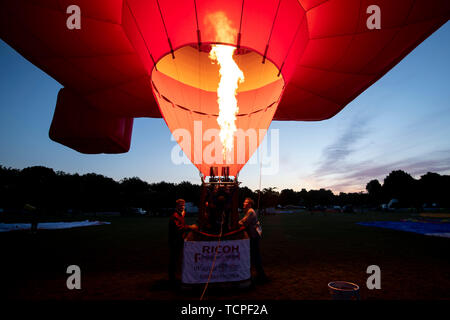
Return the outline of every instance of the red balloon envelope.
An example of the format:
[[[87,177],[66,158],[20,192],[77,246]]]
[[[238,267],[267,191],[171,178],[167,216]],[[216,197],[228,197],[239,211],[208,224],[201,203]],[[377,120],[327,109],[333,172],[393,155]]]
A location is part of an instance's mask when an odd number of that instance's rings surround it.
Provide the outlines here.
[[[3,1],[0,7],[0,37],[30,61],[53,77],[65,87],[59,96],[50,134],[53,140],[85,153],[115,153],[129,151],[133,117],[163,117],[187,155],[203,174],[208,175],[210,166],[230,166],[230,175],[236,175],[256,149],[272,120],[321,120],[330,118],[394,66],[413,49],[449,19],[450,2],[446,0],[228,0],[199,0],[185,1],[163,0],[17,0]],[[212,132],[219,130],[217,119],[219,108],[217,100],[218,65],[212,64],[208,54],[212,44],[223,43],[237,47],[234,59],[245,75],[245,80],[237,91],[238,112],[235,123],[240,133],[247,134],[245,148],[238,147],[239,136],[234,139],[233,163],[221,164],[223,157],[211,151]],[[225,16],[232,35],[230,41],[222,41],[217,34],[217,15]],[[65,12],[70,5],[78,5],[81,11],[80,29],[69,29],[66,22],[73,12]],[[380,10],[380,29],[369,29],[367,21],[374,12],[367,9],[375,4]],[[208,154],[213,156],[213,162],[204,160]],[[252,138],[257,144],[248,143]]]

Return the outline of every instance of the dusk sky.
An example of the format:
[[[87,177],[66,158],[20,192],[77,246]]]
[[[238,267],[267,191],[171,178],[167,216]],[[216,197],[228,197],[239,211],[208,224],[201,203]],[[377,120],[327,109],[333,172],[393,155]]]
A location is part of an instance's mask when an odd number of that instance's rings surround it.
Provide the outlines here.
[[[336,193],[343,192],[363,191],[367,182],[373,179],[382,180],[391,170],[402,169],[417,178],[429,171],[444,174],[450,174],[450,88],[449,83],[450,61],[450,24],[446,23],[383,77],[359,96],[334,117],[328,120],[316,122],[273,122],[270,129],[279,129],[279,170],[277,175],[262,175],[262,187],[292,188],[293,190],[327,188]],[[197,169],[192,165],[174,165],[171,160],[171,154],[176,142],[171,140],[171,134],[163,119],[135,118],[131,148],[128,153],[115,155],[84,155],[50,140],[48,133],[56,102],[56,98],[61,85],[25,59],[0,39],[0,165],[21,169],[30,166],[41,165],[70,173],[86,173],[93,172],[117,179],[136,176],[149,182],[167,181],[172,182],[190,181],[194,183],[200,183]],[[247,164],[239,176],[244,185],[256,190],[259,185],[259,164]]]

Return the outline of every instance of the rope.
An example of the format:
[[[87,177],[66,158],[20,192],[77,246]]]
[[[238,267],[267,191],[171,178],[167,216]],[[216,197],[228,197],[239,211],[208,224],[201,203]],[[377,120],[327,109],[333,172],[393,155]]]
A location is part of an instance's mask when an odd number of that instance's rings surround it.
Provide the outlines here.
[[[156,70],[157,70],[155,60],[150,51],[144,36],[143,36],[142,32],[132,11],[128,3],[128,1],[125,1],[125,5],[126,4],[131,15],[138,31],[144,43],[148,53],[153,62],[153,64]]]
[[[212,271],[213,271],[216,259],[218,250],[217,249],[220,244],[223,230],[223,225],[225,216],[225,212],[222,212],[222,218],[220,230],[219,238],[216,246],[215,253],[213,261],[209,274],[208,279],[206,283],[202,294],[200,298],[200,301],[202,301],[205,293],[209,284],[212,275]]]
[[[257,206],[257,211],[256,209],[257,215],[257,220],[259,223],[260,228],[262,229],[263,223],[263,219],[264,215],[262,214],[261,213],[260,204],[262,181],[262,151],[262,144],[260,147],[260,154],[261,156],[259,158],[260,165],[259,176],[259,188]]]
[[[222,236],[222,237],[226,237],[240,232],[246,229],[244,228],[246,227],[241,227],[241,228],[234,230],[222,235],[218,234],[220,235],[206,233],[198,230],[192,230],[195,232],[205,236],[218,238]]]
[[[279,0],[276,12],[274,18],[272,26],[267,43],[265,49],[263,58],[262,62],[264,65],[266,57],[268,51],[271,38],[274,29],[275,23],[278,15],[279,7],[280,9],[281,0]]]
[[[175,60],[174,52],[171,41],[169,37],[166,25],[164,19],[159,2],[160,1],[156,0],[158,8],[161,18],[166,35],[171,52],[173,60],[174,58]]]
[[[259,186],[258,191],[259,189],[258,195],[257,208],[257,212],[260,213],[260,202],[261,192],[261,188],[262,182],[261,184],[262,176],[262,144],[260,147],[260,153],[259,162],[260,166],[259,175]],[[258,213],[258,217],[259,219],[259,215]]]

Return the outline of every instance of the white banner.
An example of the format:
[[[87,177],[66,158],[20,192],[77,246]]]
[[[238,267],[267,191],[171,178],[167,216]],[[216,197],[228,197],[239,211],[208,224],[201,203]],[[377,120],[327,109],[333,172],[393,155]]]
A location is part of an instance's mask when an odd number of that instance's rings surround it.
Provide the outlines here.
[[[213,263],[215,254],[217,253],[213,270],[211,275],[210,282],[225,282],[246,280],[250,278],[250,244],[249,239],[244,239],[240,240],[235,240],[221,241],[219,245],[217,241],[185,241],[183,255],[182,282],[191,284],[198,283],[206,283]]]

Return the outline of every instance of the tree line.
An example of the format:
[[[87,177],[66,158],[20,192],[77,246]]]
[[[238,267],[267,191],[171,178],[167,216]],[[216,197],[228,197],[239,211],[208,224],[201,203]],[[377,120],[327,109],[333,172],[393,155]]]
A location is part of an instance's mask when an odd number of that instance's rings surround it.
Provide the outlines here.
[[[172,183],[167,182],[149,183],[137,177],[127,178],[118,181],[102,175],[91,173],[82,175],[76,174],[70,174],[42,166],[27,167],[22,170],[0,166],[0,207],[4,210],[21,210],[25,204],[30,204],[50,214],[57,214],[71,211],[90,212],[113,211],[127,212],[130,208],[142,208],[148,211],[163,211],[173,207],[176,198],[183,198],[197,206],[200,198],[201,186],[190,182]],[[293,205],[304,206],[310,209],[317,205],[324,206],[334,205],[377,206],[394,198],[398,199],[403,206],[414,207],[419,207],[426,203],[435,203],[442,207],[450,207],[448,192],[450,188],[450,176],[428,173],[424,175],[419,179],[415,179],[404,171],[398,170],[390,173],[384,180],[382,185],[378,180],[371,180],[366,187],[367,193],[341,193],[336,195],[329,189],[295,191],[291,189],[284,189],[279,191],[275,188],[264,188],[261,192],[252,190],[247,187],[241,187],[239,195],[241,204],[246,197],[252,197],[260,208]]]
[[[310,208],[318,205],[323,206],[337,205],[342,206],[348,205],[357,206],[364,206],[374,208],[379,208],[383,204],[387,204],[393,199],[397,199],[397,207],[408,207],[421,208],[425,206],[433,206],[446,208],[450,208],[450,176],[429,172],[417,179],[413,178],[410,174],[402,170],[394,170],[385,177],[382,184],[376,179],[369,181],[366,185],[366,192],[352,193],[340,193],[336,195],[330,190],[323,189],[306,191],[306,188],[299,191],[295,191],[291,189],[285,189],[277,192],[272,188],[264,189],[265,193],[271,195],[266,201],[271,203],[264,204],[270,206],[276,204],[284,206],[293,204],[300,205]]]

